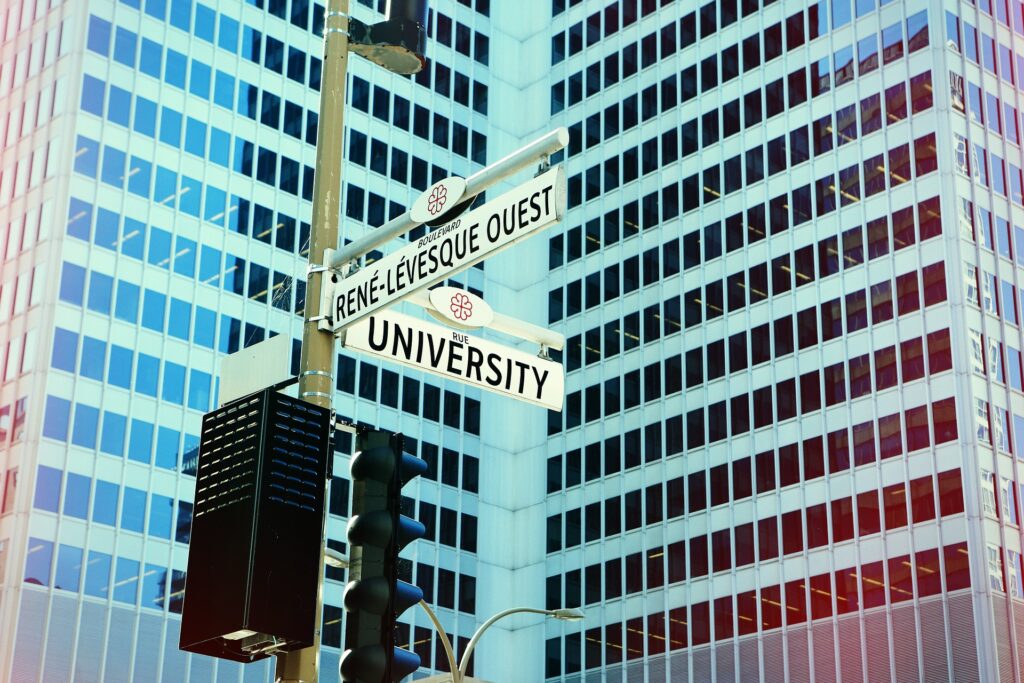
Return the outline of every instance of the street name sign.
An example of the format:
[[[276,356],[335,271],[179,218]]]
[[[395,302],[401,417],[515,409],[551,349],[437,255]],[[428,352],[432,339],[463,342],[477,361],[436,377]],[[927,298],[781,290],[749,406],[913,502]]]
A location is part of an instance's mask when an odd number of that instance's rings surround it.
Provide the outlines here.
[[[560,412],[564,398],[564,373],[562,365],[515,349],[399,313],[388,311],[368,316],[346,328],[345,347],[363,352],[448,379],[454,380]]]
[[[465,214],[434,230],[399,250],[336,282],[327,277],[321,295],[321,310],[327,317],[320,322],[321,328],[338,334],[353,324],[409,295],[416,290],[430,286],[464,270],[525,238],[532,236],[560,221],[566,210],[566,182],[562,166],[556,166],[480,207]]]

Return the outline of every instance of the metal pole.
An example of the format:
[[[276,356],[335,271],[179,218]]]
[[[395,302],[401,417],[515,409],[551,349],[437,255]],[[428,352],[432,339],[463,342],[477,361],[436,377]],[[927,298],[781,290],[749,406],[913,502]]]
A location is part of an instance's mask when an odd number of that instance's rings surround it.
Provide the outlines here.
[[[344,111],[348,52],[348,23],[349,0],[328,0],[325,16],[323,65],[319,122],[317,136],[312,219],[306,294],[300,364],[299,397],[319,406],[332,408],[335,335],[318,330],[321,284],[325,249],[336,249],[339,233]],[[322,518],[321,523],[321,544],[314,643],[308,648],[278,655],[275,679],[281,683],[316,683],[318,677],[322,622],[324,545]],[[358,578],[360,566],[357,546],[351,549],[349,578]]]

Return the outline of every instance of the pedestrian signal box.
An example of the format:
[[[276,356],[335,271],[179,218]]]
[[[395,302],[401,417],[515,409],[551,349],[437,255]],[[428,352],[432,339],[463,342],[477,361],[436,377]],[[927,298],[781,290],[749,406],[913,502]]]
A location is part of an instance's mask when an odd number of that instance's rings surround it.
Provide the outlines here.
[[[234,401],[203,417],[181,628],[181,650],[248,663],[278,653],[309,647],[314,641],[319,573],[323,571],[320,553],[326,482],[329,475],[332,428],[330,410],[290,397],[270,388]]]

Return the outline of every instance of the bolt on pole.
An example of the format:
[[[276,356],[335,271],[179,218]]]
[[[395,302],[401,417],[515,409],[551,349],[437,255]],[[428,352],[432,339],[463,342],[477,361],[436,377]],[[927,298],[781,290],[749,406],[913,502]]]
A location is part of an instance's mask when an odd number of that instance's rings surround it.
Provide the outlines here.
[[[349,0],[328,0],[324,25],[324,53],[319,122],[317,136],[309,260],[300,362],[299,397],[322,407],[331,408],[334,388],[334,334],[319,331],[317,320],[320,315],[320,295],[325,249],[337,249],[339,233],[345,91],[349,48]],[[323,595],[323,572],[319,575],[314,643],[311,647],[277,656],[276,679],[279,683],[317,683],[321,640]],[[350,578],[358,578],[360,564],[353,548],[349,571]],[[321,569],[324,560],[323,518],[321,524]]]

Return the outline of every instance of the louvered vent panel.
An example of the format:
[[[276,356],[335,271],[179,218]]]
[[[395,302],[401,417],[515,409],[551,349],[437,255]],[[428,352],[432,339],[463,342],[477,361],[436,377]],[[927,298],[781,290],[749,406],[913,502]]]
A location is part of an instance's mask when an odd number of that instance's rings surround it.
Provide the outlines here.
[[[605,674],[600,671],[592,671],[584,674],[586,683],[605,683]]]
[[[1014,600],[1013,607],[1013,614],[1015,629],[1015,633],[1018,645],[1017,652],[1018,669],[1022,672],[1022,676],[1024,676],[1024,606]]]
[[[777,631],[764,636],[762,640],[762,648],[764,664],[764,681],[785,681],[784,646],[783,635]]]
[[[564,683],[581,683],[581,676],[577,674],[576,675],[566,676],[564,679]]]
[[[104,675],[104,681],[131,681],[131,651],[134,638],[134,613],[130,610],[114,607],[110,611],[110,622],[107,642]]]
[[[741,640],[738,645],[739,659],[739,669],[737,679],[742,683],[756,683],[760,680],[759,657],[759,651],[758,642],[755,636]]]
[[[617,682],[622,680],[623,666],[620,664],[607,667],[606,670],[606,681],[611,682]]]
[[[892,620],[895,670],[896,674],[896,680],[900,682],[919,679],[916,626],[914,607],[910,604],[905,604],[892,609]]]
[[[689,661],[687,652],[677,652],[669,656],[670,680],[673,683],[688,683],[690,679],[689,676]]]
[[[81,614],[77,638],[77,653],[72,680],[76,683],[99,683],[101,657],[108,616],[106,606],[82,601],[81,606]]]
[[[321,454],[318,416],[320,409],[305,402],[279,394],[273,394],[269,416],[272,428],[266,454],[267,492],[270,500],[313,512],[317,509],[317,491],[320,486],[319,473]]]
[[[326,683],[335,683],[334,672],[339,672],[340,655],[326,650],[321,650],[321,664],[320,671],[329,673],[325,674],[321,674],[320,680]],[[270,676],[263,679],[267,683],[274,683],[274,677]],[[251,665],[244,665],[242,668],[244,672],[247,672]],[[410,681],[412,679],[405,679]]]
[[[45,640],[44,628],[47,605],[46,594],[35,590],[23,590],[17,624],[17,633],[15,645],[12,683],[19,682],[35,682],[39,677],[42,661],[42,647]]]
[[[77,600],[54,593],[50,610],[50,618],[47,628],[47,640],[46,659],[44,667],[44,680],[61,681],[68,680],[71,674],[77,622]],[[89,653],[80,653],[80,656],[89,656]]]
[[[625,667],[626,682],[636,681],[640,683],[644,682],[644,663],[641,661],[629,663]]]
[[[836,680],[835,651],[834,631],[831,620],[813,625],[813,644],[815,677],[815,681],[831,681]]]
[[[159,659],[163,619],[141,612],[136,631],[137,644],[135,650],[134,673],[133,681],[158,681],[159,669]]]
[[[192,655],[190,658],[190,674],[188,678],[188,683],[214,683],[214,664],[219,660],[209,657]]]
[[[1007,609],[1005,600],[1000,594],[992,599],[992,607],[996,638],[997,663],[999,670],[999,683],[1014,683],[1014,676],[1012,660],[1013,656],[1011,651],[1008,627],[1008,620]]]
[[[264,393],[255,397],[207,415],[203,424],[202,447],[197,475],[194,514],[196,518],[209,513],[251,499],[255,493],[261,435]]]
[[[861,642],[860,620],[857,614],[840,617],[837,622],[839,653],[839,667],[843,683],[863,683],[864,677]]]
[[[660,655],[655,657],[650,658],[648,662],[648,681],[655,682],[668,681],[667,662],[665,655]],[[643,681],[641,677],[638,681]]]
[[[808,632],[802,627],[797,627],[786,632],[787,642],[789,673],[788,682],[793,683],[810,683],[808,645]]]
[[[243,667],[244,679],[244,683],[271,683],[275,680],[274,671],[274,660],[270,659],[254,663],[248,664]],[[321,670],[331,672],[338,671],[339,656],[327,651],[321,651],[321,659],[322,663]]]
[[[726,642],[714,648],[715,663],[716,667],[715,677],[716,683],[735,683],[736,678],[735,673],[735,649],[732,643]]]
[[[887,617],[884,609],[879,609],[872,612],[866,613],[864,617],[864,629],[865,647],[867,654],[867,680],[871,683],[885,683],[891,681],[891,660],[889,652],[889,638]]]
[[[224,660],[218,660],[216,664],[216,670],[215,677],[216,683],[238,683],[241,679],[243,667],[241,664]],[[322,660],[320,670],[323,672],[329,672],[332,670],[324,668]],[[335,666],[334,671],[339,670]]]
[[[163,682],[186,680],[185,673],[188,654],[179,649],[178,645],[180,636],[180,622],[175,619],[168,619],[164,642],[163,665]],[[253,667],[258,666],[254,663]]]
[[[711,655],[710,648],[705,647],[691,651],[692,667],[692,678],[695,683],[701,681],[706,681],[710,682],[712,680],[711,667]]]
[[[975,633],[975,625],[970,592],[948,597],[948,604],[950,631],[956,636],[951,639],[952,646],[953,680],[957,683],[978,683],[979,677],[978,654]]]
[[[924,680],[929,681],[949,681],[947,637],[944,612],[942,598],[928,600],[920,604],[920,615],[922,639]]]

